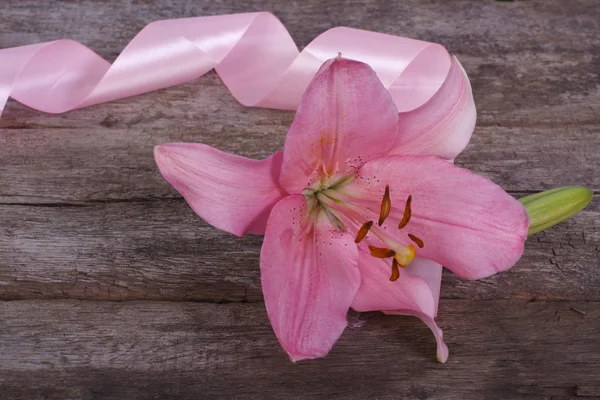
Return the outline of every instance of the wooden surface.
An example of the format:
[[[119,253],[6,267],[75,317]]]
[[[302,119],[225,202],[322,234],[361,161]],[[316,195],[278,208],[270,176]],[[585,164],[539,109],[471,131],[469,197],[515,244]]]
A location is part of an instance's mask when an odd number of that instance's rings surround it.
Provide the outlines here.
[[[78,40],[111,61],[141,28],[152,20],[238,12],[269,10],[279,16],[301,48],[329,27],[344,25],[438,42],[458,56],[471,78],[478,110],[478,123],[473,140],[456,162],[492,179],[516,197],[553,187],[576,184],[594,189],[594,202],[575,218],[529,239],[521,262],[508,272],[477,282],[463,282],[445,270],[438,321],[451,351],[446,365],[435,363],[435,340],[418,319],[369,313],[350,317],[367,322],[362,328],[348,329],[327,358],[292,365],[279,347],[267,319],[261,295],[258,262],[261,237],[236,238],[212,228],[197,217],[159,175],[152,159],[152,146],[169,141],[198,141],[238,154],[262,159],[282,146],[293,112],[245,108],[234,101],[215,73],[185,85],[61,115],[42,114],[10,100],[0,123],[0,399],[120,399],[275,398],[538,399],[600,398],[600,7],[597,0],[481,1],[237,1],[129,0],[125,1],[3,1],[0,7],[0,49],[66,37]]]

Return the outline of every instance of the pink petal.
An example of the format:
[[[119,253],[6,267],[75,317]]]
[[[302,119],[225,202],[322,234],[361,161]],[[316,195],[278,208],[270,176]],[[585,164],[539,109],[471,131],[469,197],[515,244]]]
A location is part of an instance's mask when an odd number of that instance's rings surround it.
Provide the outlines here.
[[[465,148],[469,141],[475,126],[476,118],[476,110],[471,88],[467,75],[457,59],[453,56],[452,64],[445,81],[438,91],[427,103],[416,109],[399,115],[399,133],[395,144],[389,155],[433,155],[447,159],[453,159]]]
[[[354,195],[370,200],[371,208],[379,210],[380,196],[386,184],[390,186],[392,209],[387,221],[388,227],[386,231],[401,243],[410,244],[407,234],[411,233],[422,239],[425,245],[423,249],[417,248],[417,255],[432,260],[445,266],[464,279],[479,279],[507,269],[516,263],[522,254],[529,223],[529,219],[524,206],[491,181],[436,157],[404,157],[392,156],[371,161],[360,169],[359,176],[347,190],[354,190]],[[400,230],[396,226],[402,217],[406,200],[412,194],[412,217],[406,227]]]
[[[436,309],[436,299],[429,286],[422,277],[414,275],[405,269],[400,271],[400,278],[394,282],[389,281],[391,268],[390,263],[385,260],[374,258],[364,251],[359,251],[359,266],[361,277],[361,284],[352,304],[352,308],[359,312],[376,311],[380,310],[388,314],[414,315],[420,318],[429,326],[437,340],[437,356],[440,362],[445,362],[448,356],[448,350],[443,340],[442,332],[436,325],[434,320]]]
[[[390,95],[372,69],[366,64],[338,57],[323,64],[304,94],[285,142],[283,166],[280,181],[282,185],[290,193],[299,193],[305,188],[320,180],[320,176],[345,175],[353,172],[365,162],[384,154],[392,147],[397,135],[398,113]]]
[[[359,267],[361,278],[360,287],[352,303],[351,307],[357,311],[362,312],[384,310],[393,310],[404,309],[417,310],[433,317],[435,310],[435,302],[431,291],[425,280],[402,269],[400,271],[400,277],[396,282],[389,281],[391,270],[391,260],[375,258],[361,249],[359,253]]]
[[[434,316],[437,316],[438,305],[441,287],[442,273],[442,266],[434,261],[423,258],[417,257],[404,270],[411,274],[423,278],[428,285],[434,299],[434,303],[435,309]]]
[[[293,361],[323,357],[328,353],[347,325],[346,314],[360,284],[360,277],[357,265],[358,259],[358,251],[351,235],[333,230],[328,221],[321,218],[314,226],[307,225],[307,205],[303,196],[293,195],[282,200],[274,207],[269,219],[260,258],[262,287],[267,311],[273,328],[282,346]]]
[[[277,153],[262,161],[254,160],[222,152],[209,146],[195,143],[169,143],[155,147],[155,160],[163,176],[186,200],[193,210],[210,224],[220,229],[239,236],[247,232],[263,235],[269,214],[273,206],[285,195],[285,191],[279,186],[278,181],[282,159],[282,152]]]

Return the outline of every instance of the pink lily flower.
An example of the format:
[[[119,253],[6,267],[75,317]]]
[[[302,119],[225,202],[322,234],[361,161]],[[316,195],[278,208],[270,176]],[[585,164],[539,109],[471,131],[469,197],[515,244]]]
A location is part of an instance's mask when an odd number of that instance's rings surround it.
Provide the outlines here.
[[[435,320],[443,265],[463,279],[480,279],[510,268],[522,255],[529,223],[525,208],[496,184],[449,162],[464,149],[474,129],[476,113],[469,81],[455,57],[446,80],[438,92],[424,105],[410,112],[399,114],[388,92],[369,65],[340,57],[328,61],[322,66],[305,92],[285,142],[284,150],[260,162],[225,153],[202,144],[170,143],[155,147],[155,158],[162,175],[184,197],[195,212],[215,227],[239,236],[247,232],[265,235],[260,257],[261,280],[267,312],[278,340],[293,361],[322,357],[327,354],[346,327],[349,307],[361,312],[380,310],[386,313],[418,316],[429,326],[436,338],[438,361],[445,362],[449,353]]]

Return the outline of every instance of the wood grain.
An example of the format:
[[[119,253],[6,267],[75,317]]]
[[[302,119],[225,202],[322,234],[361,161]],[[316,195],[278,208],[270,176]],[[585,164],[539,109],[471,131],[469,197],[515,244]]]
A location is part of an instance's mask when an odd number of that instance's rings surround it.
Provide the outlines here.
[[[214,72],[182,86],[58,115],[43,114],[10,100],[0,122],[0,399],[335,398],[471,399],[549,399],[600,398],[600,10],[596,0],[462,1],[307,0],[299,3],[282,0],[124,0],[46,1],[20,0],[0,3],[0,48],[65,38],[77,39],[111,62],[139,30],[152,20],[268,10],[279,16],[301,48],[329,27],[342,25],[442,43],[461,60],[471,79],[478,110],[478,124],[471,143],[455,162],[495,181],[516,197],[562,185],[584,185],[596,191],[592,204],[578,216],[529,239],[522,259],[511,271],[480,281],[466,282],[444,272],[439,319],[451,352],[447,365],[434,363],[434,340],[426,327],[416,319],[365,314],[366,327],[346,331],[330,355],[322,360],[292,364],[285,358],[268,323],[261,297],[258,257],[262,239],[251,235],[240,239],[213,229],[196,216],[155,169],[152,146],[169,141],[202,142],[246,157],[263,158],[281,148],[293,112],[245,108],[235,101]]]
[[[3,360],[0,370],[0,387],[14,399],[49,398],[76,399],[115,398],[139,399],[152,398],[308,398],[321,397],[337,399],[391,398],[414,399],[496,399],[573,398],[578,394],[600,395],[600,353],[587,351],[596,347],[599,333],[600,302],[536,302],[448,300],[442,303],[439,320],[452,353],[448,364],[435,363],[435,341],[423,322],[411,317],[385,316],[377,312],[358,316],[366,324],[361,328],[347,329],[330,354],[324,359],[292,364],[279,348],[262,304],[220,304],[156,302],[89,302],[72,300],[0,302],[1,313],[9,317],[0,321],[0,350]],[[572,308],[585,310],[586,315],[575,312]]]
[[[457,162],[492,179],[510,191],[536,191],[557,186],[579,184],[600,192],[600,154],[597,150],[597,139],[600,134],[600,90],[597,83],[600,65],[597,11],[589,1],[571,2],[566,9],[559,1],[507,3],[481,2],[404,2],[393,7],[384,2],[366,2],[372,6],[338,7],[334,18],[325,14],[332,6],[328,2],[308,1],[298,10],[277,2],[268,5],[286,24],[299,46],[303,47],[326,28],[339,24],[440,42],[460,58],[471,78],[478,109],[478,127],[470,145]],[[280,148],[293,116],[291,112],[245,108],[236,102],[213,72],[195,82],[62,115],[41,114],[11,101],[0,121],[0,163],[5,167],[0,170],[0,202],[59,202],[172,196],[176,193],[163,182],[154,165],[151,151],[154,145],[169,141],[193,141],[207,143],[226,151],[262,159]],[[46,7],[62,18],[38,18],[32,26],[16,26],[13,21],[30,21],[36,10],[35,2],[20,1],[3,12],[9,21],[1,37],[0,48],[63,37],[79,40],[111,61],[138,30],[150,20],[263,9],[262,2],[206,2],[200,9],[188,1],[166,1],[128,2],[116,11],[107,0],[88,3],[50,2]]]
[[[167,200],[49,206],[0,205],[0,219],[4,222],[0,229],[0,300],[71,298],[93,300],[132,300],[249,301],[262,301],[259,271],[259,255],[262,238],[251,235],[241,238],[214,229],[195,215],[182,199]],[[600,198],[597,197],[590,207],[572,219],[527,240],[524,257],[509,272],[478,281],[462,281],[450,273],[444,275],[443,298],[484,299],[503,298],[573,300],[600,300],[600,226]]]

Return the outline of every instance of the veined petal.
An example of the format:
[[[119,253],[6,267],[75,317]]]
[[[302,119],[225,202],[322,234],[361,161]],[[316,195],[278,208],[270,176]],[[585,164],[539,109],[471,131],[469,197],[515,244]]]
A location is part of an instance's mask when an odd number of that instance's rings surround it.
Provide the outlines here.
[[[260,256],[261,279],[266,308],[273,328],[281,344],[292,360],[312,359],[325,356],[339,337],[347,325],[346,314],[360,284],[360,277],[357,265],[358,259],[358,251],[352,235],[333,230],[326,217],[322,214],[313,225],[308,219],[307,203],[303,196],[293,195],[280,201],[273,209],[270,215]]]
[[[400,270],[400,278],[393,282],[389,280],[391,268],[391,260],[375,258],[365,251],[360,249],[358,265],[361,277],[360,287],[350,307],[360,312],[405,309],[417,310],[433,317],[435,310],[435,304],[433,296],[429,287],[425,280],[419,276],[411,274],[404,269]]]
[[[385,154],[395,142],[397,134],[398,113],[390,95],[372,69],[363,63],[338,57],[323,64],[304,94],[286,139],[284,150],[284,159],[280,181],[282,186],[290,193],[300,193],[303,189],[316,183],[322,176],[345,175],[353,172],[365,162]]]
[[[434,322],[437,301],[428,284],[421,276],[415,275],[405,269],[401,270],[399,279],[393,282],[389,282],[390,265],[383,260],[374,258],[364,251],[359,251],[359,266],[361,277],[361,284],[352,304],[352,308],[359,312],[376,311],[382,311],[388,314],[414,315],[420,318],[430,327],[437,341],[437,356],[440,362],[445,362],[448,356],[448,350],[443,340],[442,332]]]
[[[155,147],[155,160],[162,175],[185,199],[193,210],[210,224],[224,231],[240,236],[247,232],[259,234],[264,233],[268,217],[272,208],[286,193],[278,184],[282,158],[282,152],[277,153],[264,160],[258,161],[222,152],[207,145],[195,143],[168,143]]]
[[[467,75],[457,59],[453,56],[452,64],[445,81],[438,91],[427,103],[416,109],[399,115],[399,133],[395,145],[388,154],[392,155],[432,155],[447,159],[453,159],[466,147],[474,130],[476,119],[476,110],[471,87]]]
[[[378,193],[384,190],[385,185],[389,185],[392,207],[388,223],[402,219],[406,197],[412,195],[412,216],[409,223],[402,229],[387,228],[386,232],[400,242],[409,243],[408,232],[424,240],[424,248],[417,250],[417,255],[440,263],[464,279],[479,279],[507,269],[516,263],[522,254],[529,223],[527,212],[521,204],[497,185],[485,178],[436,157],[404,157],[392,156],[371,161],[360,169],[358,176],[346,189],[358,198],[369,199],[374,214],[379,204]]]

